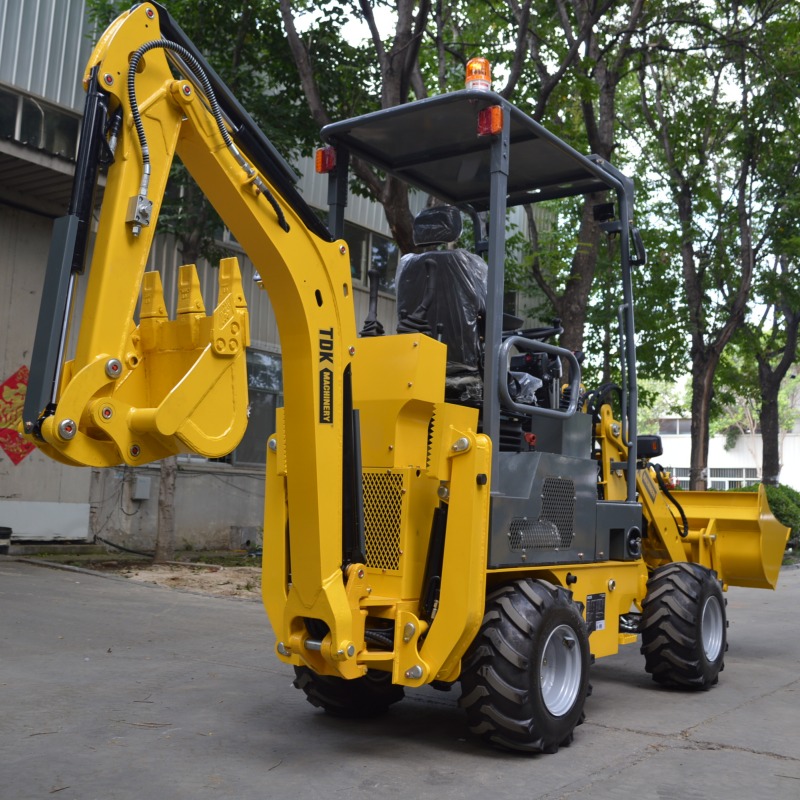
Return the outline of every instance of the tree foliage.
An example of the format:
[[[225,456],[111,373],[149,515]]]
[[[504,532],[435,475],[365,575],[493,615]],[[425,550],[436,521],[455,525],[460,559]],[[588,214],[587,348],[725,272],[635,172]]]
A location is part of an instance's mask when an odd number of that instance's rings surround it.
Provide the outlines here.
[[[744,323],[757,286],[761,284],[784,245],[771,234],[776,217],[793,189],[792,170],[775,171],[775,148],[788,127],[796,129],[796,99],[790,102],[770,61],[793,14],[787,3],[743,4],[737,2],[703,5],[688,3],[651,4],[638,63],[638,99],[630,98],[627,131],[644,155],[654,177],[649,190],[665,197],[672,212],[659,216],[666,223],[660,231],[673,256],[671,266],[681,277],[681,299],[685,308],[692,378],[692,485],[700,489],[707,462],[714,375],[724,350]],[[795,51],[793,71],[799,64]]]

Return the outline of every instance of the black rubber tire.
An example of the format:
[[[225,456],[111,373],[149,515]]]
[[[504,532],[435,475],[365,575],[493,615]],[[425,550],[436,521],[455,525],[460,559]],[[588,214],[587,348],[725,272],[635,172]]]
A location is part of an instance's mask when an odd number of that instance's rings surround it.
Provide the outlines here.
[[[586,625],[569,591],[546,582],[524,579],[507,584],[487,596],[486,611],[480,631],[463,661],[461,678],[462,694],[459,703],[466,713],[470,731],[485,741],[501,749],[531,753],[553,753],[572,742],[575,727],[584,721],[584,703],[589,690],[589,646]]]
[[[658,684],[694,690],[707,690],[718,682],[718,677],[724,666],[724,655],[727,649],[727,622],[722,588],[715,572],[697,564],[679,562],[660,567],[653,571],[647,585],[647,593],[643,603],[641,652],[645,655],[645,669]]]
[[[365,676],[351,680],[330,676],[319,675],[307,667],[295,667],[296,678],[293,685],[305,693],[308,701],[316,707],[321,708],[331,715],[344,718],[361,719],[379,716],[385,713],[391,705],[404,698],[404,690],[402,686],[391,684],[391,673],[377,670],[369,670]]]

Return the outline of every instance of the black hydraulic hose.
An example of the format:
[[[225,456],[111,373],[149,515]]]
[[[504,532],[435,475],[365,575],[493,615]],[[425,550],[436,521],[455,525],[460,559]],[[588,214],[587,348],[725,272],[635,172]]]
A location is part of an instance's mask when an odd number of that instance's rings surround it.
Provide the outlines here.
[[[209,78],[198,61],[188,49],[177,43],[163,38],[145,43],[132,54],[129,65],[127,85],[129,102],[133,120],[141,147],[144,172],[140,194],[146,195],[150,172],[150,154],[135,92],[135,77],[139,63],[144,55],[151,50],[159,48],[174,52],[182,59],[200,84],[221,135],[226,146],[249,176],[253,176],[255,171],[239,152],[225,126],[222,114]],[[284,214],[275,198],[263,182],[256,176],[255,185],[266,198],[275,212],[280,226],[283,230],[288,231],[289,227]]]
[[[682,507],[671,493],[662,476],[663,468],[660,464],[651,464],[655,471],[658,484],[661,489],[667,497],[679,511],[683,525],[682,529],[678,525],[678,533],[682,538],[686,538],[689,532],[688,521],[684,511]]]
[[[599,422],[599,412],[600,408],[606,400],[607,396],[613,392],[618,395],[621,405],[622,399],[622,391],[620,385],[613,383],[606,383],[588,393],[585,399],[587,406],[587,410],[591,415],[594,422]]]
[[[379,284],[379,273],[377,269],[371,269],[368,271],[369,287],[369,300],[368,313],[365,319],[364,325],[360,333],[360,337],[372,337],[384,335],[384,329],[377,317],[377,311]]]
[[[138,555],[147,558],[154,558],[154,553],[150,552],[150,553],[132,549],[130,549],[110,541],[97,535],[95,535],[93,540],[101,542],[115,549],[129,554]]]
[[[391,650],[394,646],[393,636],[376,629],[365,629],[365,640],[380,644]]]

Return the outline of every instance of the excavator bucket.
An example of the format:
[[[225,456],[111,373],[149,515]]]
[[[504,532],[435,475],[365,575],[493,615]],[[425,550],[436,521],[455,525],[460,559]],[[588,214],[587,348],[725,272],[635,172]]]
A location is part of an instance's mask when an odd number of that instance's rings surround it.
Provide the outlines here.
[[[760,485],[757,492],[688,491],[675,493],[675,497],[686,514],[690,534],[683,540],[689,560],[707,565],[716,570],[724,584],[755,588],[776,588],[780,568],[790,530],[779,522],[770,510],[764,486]]]

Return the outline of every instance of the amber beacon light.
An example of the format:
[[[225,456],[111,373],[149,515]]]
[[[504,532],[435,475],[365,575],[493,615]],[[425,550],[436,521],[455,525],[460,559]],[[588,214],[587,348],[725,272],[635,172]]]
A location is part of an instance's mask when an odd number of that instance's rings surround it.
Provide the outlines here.
[[[467,89],[491,90],[491,73],[489,61],[485,58],[481,57],[476,57],[469,60],[466,67],[466,79],[465,84]]]

